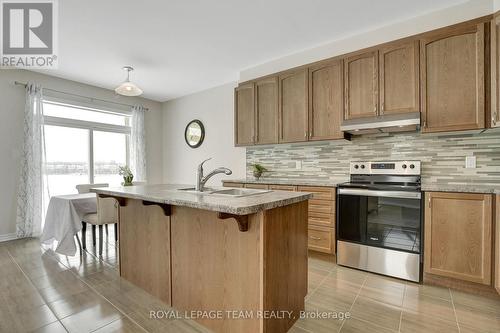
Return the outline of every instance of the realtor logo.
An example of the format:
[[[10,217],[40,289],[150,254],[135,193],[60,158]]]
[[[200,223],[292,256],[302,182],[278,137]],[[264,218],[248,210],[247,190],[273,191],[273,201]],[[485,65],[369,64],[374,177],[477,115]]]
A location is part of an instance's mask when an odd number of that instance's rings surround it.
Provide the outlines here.
[[[57,13],[56,8],[57,4],[56,0],[0,0],[1,34],[1,58],[0,67],[13,68],[56,68],[57,62],[56,47]]]

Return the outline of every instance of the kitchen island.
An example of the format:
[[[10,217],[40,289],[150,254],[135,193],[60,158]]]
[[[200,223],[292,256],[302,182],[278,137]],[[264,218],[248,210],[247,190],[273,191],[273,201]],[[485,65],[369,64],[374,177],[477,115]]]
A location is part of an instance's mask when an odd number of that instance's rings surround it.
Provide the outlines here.
[[[304,298],[307,292],[307,239],[308,199],[312,196],[307,193],[279,191],[267,191],[246,196],[215,194],[203,194],[182,190],[187,186],[177,185],[146,185],[114,188],[98,188],[91,190],[101,197],[114,197],[120,206],[119,241],[120,275],[170,305],[181,314],[186,314],[214,332],[287,332],[304,309]]]

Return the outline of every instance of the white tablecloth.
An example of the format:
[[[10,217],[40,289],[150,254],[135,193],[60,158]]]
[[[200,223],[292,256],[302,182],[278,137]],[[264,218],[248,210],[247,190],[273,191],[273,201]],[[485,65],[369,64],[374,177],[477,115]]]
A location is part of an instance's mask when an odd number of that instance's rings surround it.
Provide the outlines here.
[[[51,244],[56,240],[58,243],[55,251],[62,254],[71,256],[76,254],[75,236],[82,228],[82,218],[86,213],[97,213],[97,199],[95,193],[85,193],[83,194],[78,194],[55,196],[51,197],[47,211],[43,232],[41,238],[41,242],[45,244]]]

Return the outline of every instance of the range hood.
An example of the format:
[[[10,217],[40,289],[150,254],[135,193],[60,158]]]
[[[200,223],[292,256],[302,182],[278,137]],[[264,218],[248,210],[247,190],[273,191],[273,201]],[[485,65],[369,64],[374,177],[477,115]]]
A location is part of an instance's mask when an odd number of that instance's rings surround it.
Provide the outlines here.
[[[393,115],[385,115],[367,118],[361,118],[349,120],[344,120],[341,126],[341,130],[347,133],[354,135],[368,134],[379,133],[400,132],[417,131],[420,126],[420,112],[414,112],[410,113]]]

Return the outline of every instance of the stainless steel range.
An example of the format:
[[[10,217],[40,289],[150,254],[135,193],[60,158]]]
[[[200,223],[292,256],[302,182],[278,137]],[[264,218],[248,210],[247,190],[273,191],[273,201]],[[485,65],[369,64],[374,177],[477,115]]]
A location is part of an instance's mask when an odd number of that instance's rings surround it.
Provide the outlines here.
[[[422,270],[422,205],[420,185],[420,161],[390,161],[386,162],[350,162],[350,182],[339,185],[337,193],[337,264],[417,282],[421,282]]]

